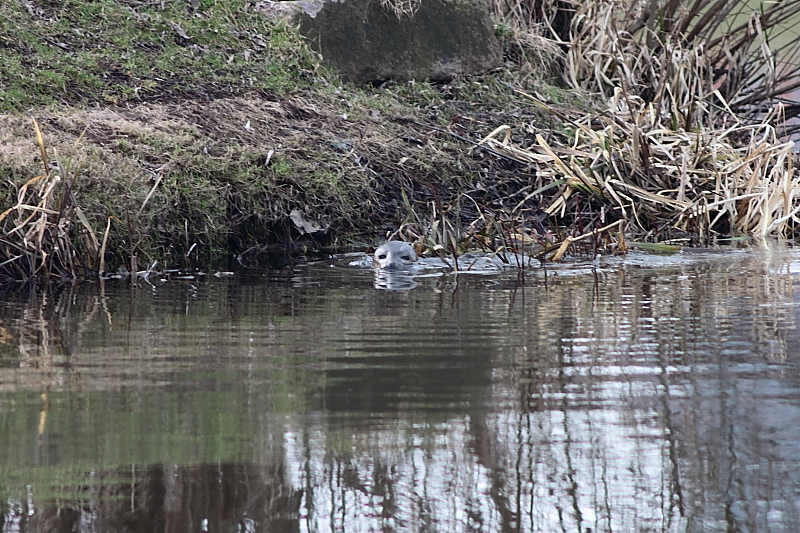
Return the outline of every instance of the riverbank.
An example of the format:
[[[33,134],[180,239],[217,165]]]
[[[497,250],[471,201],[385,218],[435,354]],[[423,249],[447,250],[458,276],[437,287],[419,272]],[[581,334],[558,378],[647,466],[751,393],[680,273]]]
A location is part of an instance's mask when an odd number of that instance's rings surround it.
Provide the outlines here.
[[[124,269],[184,267],[233,255],[246,264],[289,250],[364,247],[394,231],[431,253],[457,254],[468,247],[500,251],[523,247],[547,260],[573,253],[624,251],[627,238],[698,245],[722,236],[778,233],[792,238],[798,186],[791,147],[781,141],[772,126],[730,128],[733,111],[705,112],[722,125],[722,133],[708,129],[676,104],[653,113],[651,101],[622,90],[610,101],[598,91],[558,88],[530,70],[529,52],[536,46],[521,44],[520,32],[497,26],[506,48],[506,70],[440,84],[413,82],[360,89],[342,83],[286,22],[266,20],[248,4],[230,0],[211,3],[148,3],[105,0],[89,3],[13,2],[0,6],[0,58],[8,67],[0,75],[0,199],[4,237],[0,245],[1,274],[8,279],[75,278]],[[760,192],[769,211],[754,211],[752,201]],[[577,75],[562,55],[570,77]]]
[[[424,213],[447,204],[457,192],[474,189],[489,177],[484,158],[471,153],[472,144],[457,137],[480,138],[510,115],[539,123],[538,112],[515,100],[499,75],[435,85],[422,82],[361,89],[343,84],[284,22],[270,21],[237,2],[218,2],[210,9],[194,12],[181,5],[137,7],[127,3],[107,0],[84,6],[24,8],[16,1],[2,7],[4,60],[11,66],[2,76],[0,131],[0,199],[6,212],[4,231],[25,232],[51,255],[70,254],[64,247],[78,249],[81,265],[67,260],[55,268],[63,275],[84,275],[125,265],[132,271],[155,262],[180,266],[234,254],[247,259],[266,251],[361,245],[398,228],[408,217],[407,204]],[[32,258],[9,277],[34,275],[38,268]],[[5,261],[19,255],[18,264],[28,253],[8,245]],[[32,120],[37,121],[44,139],[40,147]],[[34,183],[24,184],[37,176],[48,176]]]

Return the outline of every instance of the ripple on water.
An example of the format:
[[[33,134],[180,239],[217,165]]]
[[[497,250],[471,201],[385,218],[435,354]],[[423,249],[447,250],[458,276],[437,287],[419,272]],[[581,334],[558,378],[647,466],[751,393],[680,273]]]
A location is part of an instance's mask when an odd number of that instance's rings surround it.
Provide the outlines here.
[[[284,273],[131,285],[119,281],[6,293],[0,315],[0,449],[4,524],[46,519],[65,530],[80,522],[110,531],[123,520],[145,531],[164,510],[214,531],[234,521],[257,530],[636,531],[799,531],[800,389],[799,255],[792,249],[655,256],[637,252],[591,264],[534,266],[521,275],[492,258],[476,256],[477,275],[455,276],[440,265],[415,270],[415,288],[399,291],[376,290],[370,258],[343,257],[297,266]]]

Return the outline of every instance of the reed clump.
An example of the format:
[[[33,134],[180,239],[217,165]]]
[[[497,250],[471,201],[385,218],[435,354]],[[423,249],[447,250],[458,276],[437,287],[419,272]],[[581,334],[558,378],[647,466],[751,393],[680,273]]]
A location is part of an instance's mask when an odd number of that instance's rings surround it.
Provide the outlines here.
[[[551,194],[544,205],[531,206],[527,200],[546,191],[537,190],[513,207],[511,214],[541,207],[546,215],[563,218],[576,213],[572,195],[581,194],[592,204],[604,211],[605,218],[624,219],[630,231],[645,239],[664,239],[679,233],[704,242],[713,236],[734,235],[795,237],[800,207],[800,182],[793,142],[781,140],[776,129],[766,120],[759,124],[748,125],[738,120],[725,129],[674,130],[664,125],[661,116],[652,112],[650,106],[640,99],[619,91],[606,114],[581,118],[571,121],[574,127],[571,144],[558,146],[536,133],[536,144],[525,148],[512,144],[509,136],[498,138],[502,132],[511,132],[510,127],[500,127],[482,142],[494,151],[536,168],[540,178],[558,185],[557,193]],[[517,91],[537,105],[553,110],[530,94]],[[605,223],[589,213],[584,225]]]
[[[29,281],[54,277],[72,279],[98,273],[103,270],[102,261],[105,238],[102,247],[75,195],[75,181],[80,163],[61,155],[54,149],[52,159],[48,154],[39,125],[34,121],[35,134],[40,151],[43,172],[24,183],[17,191],[15,205],[0,213],[0,280]]]
[[[784,45],[772,46],[800,17],[800,2],[793,0],[765,3],[759,12],[732,0],[719,0],[711,4],[630,0],[622,2],[596,1],[574,5],[557,2],[497,0],[494,11],[504,25],[542,33],[566,52],[563,83],[605,101],[602,110],[583,112],[563,106],[539,92],[542,83],[518,78],[510,88],[518,98],[549,116],[549,131],[532,122],[502,123],[477,143],[495,163],[495,179],[484,181],[472,199],[483,198],[446,240],[468,241],[481,233],[495,250],[529,244],[533,254],[543,259],[560,259],[570,252],[591,254],[628,249],[625,235],[636,240],[690,245],[709,244],[722,237],[799,237],[800,181],[792,137],[800,128],[792,122],[800,113],[800,106],[785,96],[800,86],[799,41],[788,39]],[[484,191],[506,189],[512,180],[518,184],[505,196],[488,197]],[[529,176],[522,184],[519,175]]]
[[[568,67],[564,77],[571,86],[597,91],[611,99],[619,89],[642,98],[653,107],[654,112],[669,117],[673,129],[691,130],[700,127],[724,128],[731,123],[731,113],[746,123],[758,123],[766,120],[775,127],[785,127],[788,134],[800,127],[787,125],[787,121],[800,114],[800,105],[785,105],[782,115],[770,112],[780,103],[788,104],[787,96],[800,87],[800,42],[792,36],[793,27],[800,23],[800,0],[783,0],[755,5],[731,0],[716,0],[710,4],[697,0],[689,3],[627,0],[622,2],[594,1],[584,3],[573,13],[568,40]]]

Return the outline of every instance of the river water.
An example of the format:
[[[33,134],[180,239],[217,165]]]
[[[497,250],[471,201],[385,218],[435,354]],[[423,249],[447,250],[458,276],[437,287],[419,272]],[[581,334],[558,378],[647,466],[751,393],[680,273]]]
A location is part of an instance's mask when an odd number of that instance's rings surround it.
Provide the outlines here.
[[[800,532],[800,250],[773,246],[659,256],[639,252],[590,264],[527,269],[523,278],[515,271],[453,275],[435,271],[415,278],[407,290],[377,290],[373,271],[342,257],[276,271],[132,283],[118,280],[42,289],[5,288],[0,309],[0,522],[3,531],[190,532],[400,532],[632,532]]]

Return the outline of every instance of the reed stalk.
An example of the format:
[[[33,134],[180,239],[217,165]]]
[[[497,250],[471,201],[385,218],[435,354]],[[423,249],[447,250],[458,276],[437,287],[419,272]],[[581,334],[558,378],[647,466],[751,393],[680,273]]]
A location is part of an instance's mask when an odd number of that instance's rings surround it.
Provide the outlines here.
[[[100,246],[93,230],[77,201],[75,189],[80,163],[76,164],[70,157],[63,157],[55,150],[50,158],[39,124],[34,120],[33,125],[42,161],[43,173],[26,182],[17,190],[17,203],[0,214],[0,279],[23,281],[48,280],[52,278],[65,279],[76,279],[96,270],[95,265],[99,261]]]

